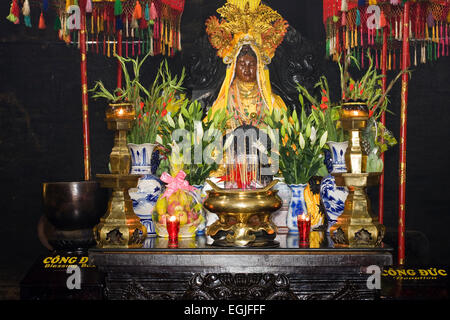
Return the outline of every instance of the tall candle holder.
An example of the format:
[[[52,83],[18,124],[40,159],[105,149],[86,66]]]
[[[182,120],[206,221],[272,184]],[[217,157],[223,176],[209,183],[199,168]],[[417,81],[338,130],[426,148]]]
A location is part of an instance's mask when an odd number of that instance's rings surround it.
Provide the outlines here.
[[[370,205],[370,201],[365,190],[367,186],[374,186],[379,184],[379,180],[381,173],[367,172],[367,156],[361,144],[362,132],[367,124],[368,118],[368,109],[366,104],[362,102],[353,102],[349,103],[344,103],[341,112],[340,122],[344,130],[348,132],[349,136],[349,146],[346,151],[345,158],[348,173],[331,173],[335,178],[336,186],[346,186],[349,191],[345,204],[344,213],[338,217],[337,223],[330,228],[330,234],[335,246],[340,247],[376,247],[380,245],[385,233],[385,227],[379,223],[378,218],[373,215]]]
[[[136,116],[133,105],[128,103],[122,103],[120,104],[110,104],[106,112],[106,121],[108,129],[115,131],[114,145],[110,155],[111,174],[97,174],[97,178],[102,188],[111,188],[112,192],[105,215],[101,218],[99,224],[94,227],[94,234],[98,248],[141,248],[147,234],[146,227],[142,225],[139,218],[134,212],[132,202],[128,190],[137,186],[140,175],[129,175],[131,163],[131,155],[127,145],[127,132],[131,129]]]

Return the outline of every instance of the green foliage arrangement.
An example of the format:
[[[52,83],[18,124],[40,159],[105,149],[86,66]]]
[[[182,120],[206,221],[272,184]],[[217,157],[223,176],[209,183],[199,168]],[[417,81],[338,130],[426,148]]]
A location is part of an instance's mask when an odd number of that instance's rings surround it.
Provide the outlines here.
[[[174,112],[166,114],[160,128],[158,142],[167,147],[169,150],[170,157],[160,165],[161,170],[169,171],[173,174],[178,170],[183,169],[187,175],[186,180],[192,185],[202,185],[209,176],[211,172],[218,169],[218,161],[213,161],[223,153],[219,149],[222,145],[222,132],[225,130],[226,122],[229,118],[224,110],[216,112],[213,117],[209,112],[205,120],[203,117],[203,110],[201,104],[196,101],[185,100],[178,110]],[[210,159],[204,159],[205,156]]]
[[[104,85],[102,81],[97,81],[94,87],[88,91],[93,92],[92,97],[96,99],[101,98],[105,99],[111,103],[128,102],[134,106],[136,113],[136,120],[134,125],[127,136],[127,141],[130,143],[140,144],[145,143],[155,143],[159,127],[166,113],[177,109],[184,102],[184,96],[180,94],[183,90],[182,86],[185,76],[185,70],[183,69],[181,76],[172,76],[168,66],[167,60],[161,62],[158,71],[151,87],[148,90],[140,81],[140,74],[142,66],[151,53],[148,53],[142,60],[129,58],[125,58],[116,54],[115,56],[121,64],[124,80],[124,88],[117,88],[113,91],[109,91]],[[127,65],[132,65],[132,76],[128,71]]]
[[[314,88],[320,88],[321,96],[320,101],[311,95],[305,87],[298,84],[299,98],[303,105],[303,96],[311,103],[312,107],[311,113],[315,120],[317,127],[323,127],[328,133],[328,140],[331,141],[340,142],[345,141],[343,129],[338,125],[340,105],[333,104],[330,99],[330,92],[328,82],[326,76],[321,76],[319,81],[315,84]]]
[[[274,109],[272,112],[267,111],[264,120],[268,126],[267,131],[271,141],[279,146],[279,168],[287,184],[303,184],[308,183],[313,176],[326,174],[326,169],[323,162],[323,155],[322,150],[328,138],[328,133],[324,126],[319,126],[316,122],[315,117],[311,114],[307,117],[302,99],[302,109],[299,118],[296,111]],[[275,152],[272,148],[272,152]]]

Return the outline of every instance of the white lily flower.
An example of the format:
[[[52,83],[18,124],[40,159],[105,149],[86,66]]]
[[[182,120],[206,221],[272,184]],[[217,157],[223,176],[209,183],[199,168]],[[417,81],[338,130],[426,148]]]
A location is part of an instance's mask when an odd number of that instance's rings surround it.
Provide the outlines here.
[[[305,141],[303,136],[301,132],[299,138],[299,144],[301,149],[303,150],[305,147]]]
[[[317,132],[314,126],[311,127],[311,132],[310,136],[311,144],[313,145],[315,142],[317,137],[316,136]]]
[[[328,136],[328,131],[325,131],[322,136],[320,140],[320,148],[322,148],[325,144],[327,140]]]
[[[204,133],[203,130],[202,122],[200,121],[194,121],[194,125],[195,139],[197,145],[202,143],[203,133]]]

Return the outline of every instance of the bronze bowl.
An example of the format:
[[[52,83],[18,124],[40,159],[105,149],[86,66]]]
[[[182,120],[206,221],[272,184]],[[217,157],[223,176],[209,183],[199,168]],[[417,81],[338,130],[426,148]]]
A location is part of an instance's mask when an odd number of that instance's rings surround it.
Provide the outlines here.
[[[93,228],[99,221],[106,211],[108,203],[108,190],[100,187],[99,183],[95,181],[84,181],[80,182],[49,182],[43,183],[43,204],[44,216],[52,227],[47,235],[49,244],[56,250],[77,251],[83,251],[94,245]]]
[[[248,190],[234,189],[221,189],[209,181],[214,190],[207,191],[208,195],[203,204],[206,209],[218,215],[219,219],[207,228],[207,234],[214,239],[213,245],[219,246],[240,247],[276,247],[280,244],[274,240],[277,233],[277,226],[270,220],[270,215],[282,207],[282,200],[277,194],[278,191],[271,189],[278,181],[274,181],[265,188]]]

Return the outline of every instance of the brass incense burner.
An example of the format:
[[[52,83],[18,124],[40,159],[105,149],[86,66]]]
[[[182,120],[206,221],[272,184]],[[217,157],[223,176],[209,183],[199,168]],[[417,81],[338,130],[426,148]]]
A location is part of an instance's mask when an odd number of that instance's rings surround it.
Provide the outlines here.
[[[361,144],[362,134],[362,130],[366,127],[368,118],[368,110],[366,104],[359,102],[344,103],[341,112],[340,122],[342,126],[349,134],[349,144],[345,156],[347,169],[348,173],[331,173],[335,178],[336,186],[346,186],[349,191],[345,204],[344,212],[339,217],[336,223],[330,229],[330,235],[336,247],[375,247],[380,245],[385,233],[385,227],[379,223],[378,218],[373,215],[368,197],[365,190],[367,186],[373,186],[378,185],[381,173],[371,172],[367,173],[367,155]]]
[[[218,215],[219,219],[207,228],[207,234],[214,239],[213,245],[219,246],[236,247],[275,247],[280,246],[278,242],[274,241],[277,232],[277,228],[270,219],[270,215],[281,208],[282,200],[272,188],[278,181],[274,180],[264,188],[247,190],[235,189],[222,189],[210,181],[206,181],[212,186],[213,190],[208,191],[208,195],[203,205],[208,210]]]
[[[147,235],[146,227],[142,225],[139,218],[134,212],[132,202],[128,190],[137,186],[140,175],[130,175],[131,157],[130,152],[127,146],[127,133],[132,127],[135,117],[135,111],[133,105],[126,103],[122,104],[111,104],[106,113],[106,120],[108,129],[115,131],[114,146],[110,155],[111,174],[96,174],[102,188],[112,188],[112,193],[109,200],[107,210],[104,216],[100,219],[100,223],[94,227],[94,233],[95,239],[99,248],[141,248]]]

